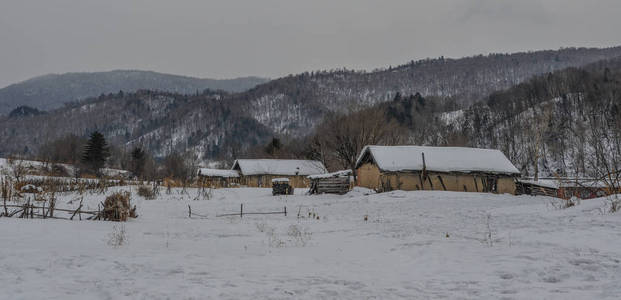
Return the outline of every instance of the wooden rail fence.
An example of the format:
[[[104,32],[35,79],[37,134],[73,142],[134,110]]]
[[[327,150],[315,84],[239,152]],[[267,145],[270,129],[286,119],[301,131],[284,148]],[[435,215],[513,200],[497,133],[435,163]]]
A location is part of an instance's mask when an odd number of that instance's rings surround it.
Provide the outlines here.
[[[245,215],[263,215],[282,214],[287,217],[287,207],[285,206],[282,211],[264,212],[244,212],[244,209],[243,204],[240,204],[240,212],[238,213],[231,213],[216,215],[216,217],[236,216],[240,216],[241,219]],[[188,212],[189,218],[192,218],[192,216],[197,216],[205,218],[207,218],[207,216],[193,212],[190,205],[188,205]]]
[[[11,217],[15,216],[19,214],[19,218],[33,218],[37,217],[45,219],[47,218],[58,219],[73,220],[77,214],[79,220],[82,220],[82,214],[90,215],[87,220],[101,220],[101,209],[94,211],[82,210],[82,200],[81,200],[78,208],[74,210],[72,209],[55,208],[55,204],[51,203],[47,208],[44,201],[41,206],[37,206],[29,200],[22,205],[21,205],[3,204],[4,208],[4,212],[0,212],[0,216]],[[72,215],[69,217],[61,217],[53,214],[58,211],[61,212],[65,212]],[[17,208],[10,212],[9,213],[9,208]]]

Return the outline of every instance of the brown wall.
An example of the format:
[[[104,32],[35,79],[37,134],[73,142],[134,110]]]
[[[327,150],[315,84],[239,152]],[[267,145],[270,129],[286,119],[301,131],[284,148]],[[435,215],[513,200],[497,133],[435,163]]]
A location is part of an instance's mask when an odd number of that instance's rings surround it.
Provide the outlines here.
[[[379,180],[381,172],[380,171],[375,164],[370,163],[366,163],[361,166],[357,169],[357,185],[363,187],[371,189],[378,190],[380,186],[380,180]]]
[[[423,179],[420,172],[381,172],[373,163],[366,163],[356,170],[358,175],[357,181],[357,185],[379,191],[402,190],[438,190],[457,191],[480,192],[488,192],[493,188],[487,184],[486,176],[483,174],[461,174],[439,173],[429,172],[427,178]],[[512,177],[499,175],[497,182],[497,192],[502,194],[504,193],[515,194],[516,186]]]
[[[241,184],[250,187],[260,187],[271,188],[272,184],[271,180],[277,178],[288,178],[290,182],[289,183],[292,187],[297,188],[306,188],[310,186],[310,180],[307,179],[306,176],[302,176],[270,175],[251,175],[249,176],[242,176]]]
[[[199,184],[201,184],[207,187],[216,188],[220,188],[237,187],[239,184],[240,179],[238,178],[231,178],[215,177],[203,176],[199,176]]]

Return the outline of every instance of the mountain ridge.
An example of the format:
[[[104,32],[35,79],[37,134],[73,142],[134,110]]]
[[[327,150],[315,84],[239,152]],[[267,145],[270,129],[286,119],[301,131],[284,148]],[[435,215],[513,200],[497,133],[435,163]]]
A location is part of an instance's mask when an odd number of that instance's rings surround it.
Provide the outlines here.
[[[66,103],[99,96],[103,94],[116,93],[120,91],[131,92],[144,89],[155,90],[185,94],[192,94],[199,93],[206,89],[217,90],[223,90],[229,92],[241,92],[268,81],[268,79],[250,76],[231,79],[220,79],[198,78],[187,76],[162,73],[153,71],[133,70],[113,70],[100,72],[73,72],[58,74],[47,74],[31,78],[5,87],[0,90],[0,114],[6,114],[13,109],[24,105],[47,111],[61,107]]]

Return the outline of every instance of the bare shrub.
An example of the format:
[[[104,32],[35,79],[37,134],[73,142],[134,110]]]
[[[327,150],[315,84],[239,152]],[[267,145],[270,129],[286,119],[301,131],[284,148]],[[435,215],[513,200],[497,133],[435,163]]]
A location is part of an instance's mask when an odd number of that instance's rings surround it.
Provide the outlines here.
[[[116,192],[106,198],[104,202],[103,217],[104,220],[115,221],[127,221],[128,217],[136,218],[136,206],[131,207],[130,200],[131,196],[129,192]]]
[[[1,214],[7,216],[9,215],[7,207],[7,202],[9,202],[12,200],[13,192],[13,186],[11,181],[8,177],[3,179],[0,175],[0,195],[2,196],[3,202],[3,210]]]
[[[580,204],[580,198],[574,196],[570,198],[566,199],[559,198],[555,198],[549,201],[549,205],[556,209],[560,210],[561,209],[565,209],[576,206]]]
[[[611,201],[610,204],[610,208],[609,212],[614,213],[618,211],[619,207],[620,204],[618,200],[614,200],[616,201]]]
[[[148,200],[151,200],[156,199],[156,195],[155,190],[146,186],[139,186],[137,192],[138,195],[143,197]]]
[[[118,225],[120,226],[115,225],[112,232],[108,234],[108,239],[107,243],[109,246],[116,247],[120,247],[127,244],[128,242],[128,237],[124,225]]]
[[[21,182],[21,181],[26,174],[27,172],[27,168],[23,160],[19,159],[13,159],[9,158],[7,161],[12,171],[12,175],[18,183]]]
[[[609,207],[608,212],[610,213],[614,213],[618,212],[621,208],[621,199],[617,196],[619,195],[615,194],[608,197],[608,205]]]
[[[268,239],[268,245],[273,248],[281,248],[289,246],[293,246],[302,247],[306,246],[308,242],[311,238],[311,232],[307,229],[302,227],[298,225],[292,225],[288,227],[286,234],[286,239],[277,234],[275,228],[270,226],[265,223],[256,223],[257,231],[265,233]]]
[[[257,223],[256,226],[258,231],[263,233],[269,230],[270,228],[273,232],[273,228],[269,227],[266,223],[262,222],[263,223]]]
[[[62,165],[58,164],[54,164],[51,166],[51,170],[50,172],[52,176],[69,177],[70,175],[70,174],[66,167]]]
[[[195,196],[194,200],[209,200],[212,198],[213,194],[213,188],[209,187],[201,186],[202,187],[198,188],[196,198]]]
[[[494,246],[493,245],[493,232],[491,224],[492,220],[492,215],[489,213],[488,212],[485,216],[486,230],[484,240],[488,245],[490,247]]]
[[[307,245],[308,241],[310,241],[312,233],[306,228],[293,224],[295,225],[290,225],[287,232],[288,237],[291,239],[292,243],[296,245],[296,246],[303,247]]]

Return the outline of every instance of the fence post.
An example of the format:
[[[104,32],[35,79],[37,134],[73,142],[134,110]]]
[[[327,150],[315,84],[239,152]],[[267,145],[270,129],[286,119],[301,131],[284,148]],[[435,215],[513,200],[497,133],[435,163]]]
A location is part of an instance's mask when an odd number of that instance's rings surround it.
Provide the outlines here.
[[[287,210],[285,205],[284,210],[284,216],[287,216]]]
[[[188,205],[189,213],[189,218],[191,218],[191,207],[192,206]]]
[[[240,218],[243,218],[243,204],[244,203],[240,204]]]
[[[8,215],[8,210],[6,205],[8,195],[5,196],[7,197],[3,197],[4,211],[4,213],[7,217]]]

